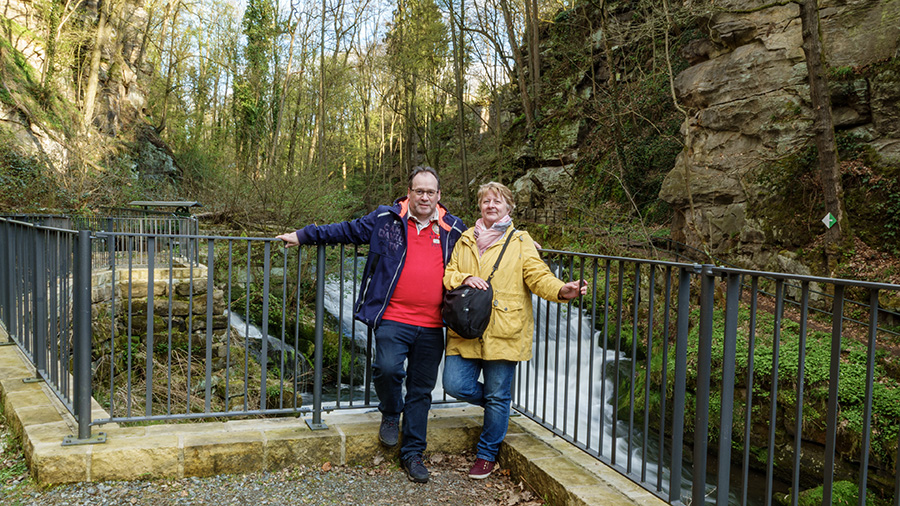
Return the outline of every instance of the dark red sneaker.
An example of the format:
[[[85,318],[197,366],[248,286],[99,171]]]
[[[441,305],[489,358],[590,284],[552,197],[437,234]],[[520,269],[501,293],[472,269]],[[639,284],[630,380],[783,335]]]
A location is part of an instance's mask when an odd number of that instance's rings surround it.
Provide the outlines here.
[[[491,474],[495,467],[495,463],[478,458],[470,470],[468,476],[473,479],[485,479]]]

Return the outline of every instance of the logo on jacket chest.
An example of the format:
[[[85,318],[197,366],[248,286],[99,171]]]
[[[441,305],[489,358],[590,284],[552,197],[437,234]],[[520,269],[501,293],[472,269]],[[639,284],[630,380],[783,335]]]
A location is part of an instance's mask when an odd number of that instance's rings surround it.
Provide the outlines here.
[[[402,226],[401,222],[394,221],[390,223],[386,223],[378,230],[377,235],[384,245],[386,250],[387,250],[394,254],[403,249],[403,241]]]

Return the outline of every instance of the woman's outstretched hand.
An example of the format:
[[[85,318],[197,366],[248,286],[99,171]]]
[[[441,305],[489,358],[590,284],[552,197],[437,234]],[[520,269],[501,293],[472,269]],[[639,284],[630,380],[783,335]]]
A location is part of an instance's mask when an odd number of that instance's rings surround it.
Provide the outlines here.
[[[581,295],[585,295],[588,286],[587,282],[580,280],[572,281],[565,284],[560,289],[558,295],[558,299],[571,300]]]

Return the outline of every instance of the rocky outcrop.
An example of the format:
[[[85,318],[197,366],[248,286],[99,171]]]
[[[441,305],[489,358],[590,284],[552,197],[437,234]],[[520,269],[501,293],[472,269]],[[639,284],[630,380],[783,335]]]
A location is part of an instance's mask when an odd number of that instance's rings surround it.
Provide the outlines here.
[[[525,175],[514,182],[511,189],[516,196],[517,211],[521,213],[538,210],[545,211],[564,207],[565,202],[560,202],[560,196],[565,194],[571,189],[573,164],[556,167],[540,167],[528,170]]]
[[[17,107],[11,107],[5,104],[0,104],[0,125],[11,134],[15,144],[28,154],[42,160],[50,166],[60,171],[68,163],[69,155],[67,148],[58,140],[64,136],[58,132],[52,132],[31,121],[27,114]]]
[[[66,125],[71,132],[86,130],[94,140],[96,135],[123,143],[131,158],[137,174],[153,178],[176,177],[179,172],[171,152],[159,138],[153,127],[145,122],[149,91],[147,83],[153,70],[145,61],[147,38],[143,35],[148,26],[148,14],[143,5],[143,0],[128,0],[114,8],[106,25],[105,42],[101,50],[96,101],[91,125]],[[48,55],[45,45],[48,22],[40,5],[22,0],[8,0],[2,11],[15,34],[10,41],[30,67],[29,86],[18,89],[13,84],[8,86],[9,98],[0,102],[0,124],[13,134],[17,144],[30,154],[37,156],[59,172],[64,172],[72,156],[65,133],[49,130],[49,126],[35,123],[35,107],[22,97],[40,87],[36,83],[43,83]],[[70,55],[57,55],[57,64],[49,86],[62,98],[72,104],[82,104],[88,71],[85,67],[61,65]],[[67,17],[66,31],[75,22],[86,23],[85,50],[90,51],[95,35],[98,3],[92,0],[78,4],[76,13]],[[63,120],[74,120],[73,116]]]
[[[682,55],[693,64],[675,78],[677,100],[691,112],[682,127],[686,145],[664,182],[659,195],[676,210],[672,238],[715,254],[728,253],[750,265],[764,266],[772,262],[772,243],[791,246],[790,231],[781,230],[764,215],[751,213],[752,205],[766,195],[767,188],[758,182],[759,171],[775,160],[798,152],[810,143],[812,117],[798,6],[731,1],[717,2],[718,11],[709,15],[707,38],[693,42]],[[824,53],[831,68],[857,68],[900,56],[900,0],[877,2],[853,0],[819,2]],[[882,161],[900,164],[900,74],[885,69],[872,75],[830,84],[836,129],[855,133]]]

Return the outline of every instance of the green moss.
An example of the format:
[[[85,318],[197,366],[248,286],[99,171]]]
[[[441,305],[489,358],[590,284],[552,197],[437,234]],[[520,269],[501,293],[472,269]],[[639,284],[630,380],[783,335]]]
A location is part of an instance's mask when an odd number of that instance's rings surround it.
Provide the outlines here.
[[[838,388],[839,417],[837,454],[848,461],[856,461],[861,450],[867,379],[866,361],[868,352],[865,344],[848,337],[843,339]],[[893,472],[900,428],[900,382],[887,372],[892,358],[886,353],[878,353],[874,371],[875,382],[872,393],[870,456],[874,465]],[[805,342],[803,423],[805,438],[812,440],[824,437],[830,384],[831,334],[827,332],[810,329]],[[777,441],[793,441],[783,428],[794,426],[797,407],[797,385],[800,369],[800,329],[798,324],[786,318],[781,321],[780,338],[778,342]],[[773,388],[775,348],[774,343],[775,320],[772,314],[758,312],[753,361],[753,407],[751,421],[754,427],[768,427]],[[724,315],[720,309],[714,311],[712,354],[712,379],[709,412],[703,415],[710,419],[709,440],[713,446],[718,444],[721,409],[721,372],[725,358],[723,338]],[[735,388],[737,392],[746,391],[749,359],[749,310],[741,309],[739,313],[735,363],[736,367]],[[697,383],[699,328],[694,327],[688,337],[687,392],[684,416],[687,421],[695,418],[696,398],[693,389]],[[650,379],[652,393],[661,391],[662,329],[654,337]],[[735,395],[733,434],[742,434],[746,397]],[[753,435],[750,443],[758,465],[766,460],[766,434]],[[645,374],[639,374],[633,379],[638,397],[634,405],[644,406]],[[651,404],[651,420],[658,419],[658,396],[654,395]],[[641,357],[647,354],[645,337],[638,342],[640,363],[644,363]],[[744,443],[741,438],[733,437],[731,443],[735,451],[742,452]],[[630,349],[630,329],[623,328],[623,348]],[[675,367],[675,355],[670,349],[668,367],[670,379]],[[629,409],[629,399],[619,399],[620,409]],[[667,396],[672,397],[674,385],[670,382],[666,387]],[[691,321],[697,321],[699,315],[696,309],[691,315]],[[646,330],[641,328],[639,335],[645,335]],[[643,417],[639,409],[635,416]]]
[[[831,505],[836,506],[857,506],[859,503],[859,494],[858,485],[848,481],[838,481],[833,484]],[[817,506],[822,504],[823,498],[823,485],[800,493],[799,502],[799,506]],[[871,494],[867,494],[866,501],[866,506],[874,506],[875,502]]]
[[[760,198],[749,203],[747,216],[760,222],[770,244],[774,247],[798,249],[812,243],[825,229],[818,223],[826,213],[823,195],[818,173],[817,151],[814,145],[809,145],[806,149],[761,168],[756,174],[754,184],[761,187]],[[836,142],[842,166],[842,181],[845,210],[851,219],[854,234],[866,243],[893,254],[900,252],[900,168],[884,163],[874,155],[859,136],[845,132],[836,132]],[[801,260],[808,265],[817,266],[821,261],[822,252],[812,249],[801,255]]]

